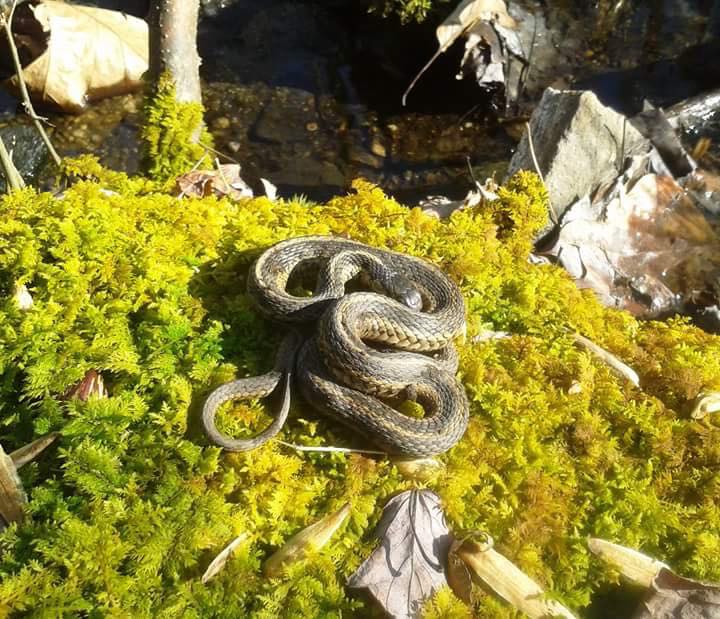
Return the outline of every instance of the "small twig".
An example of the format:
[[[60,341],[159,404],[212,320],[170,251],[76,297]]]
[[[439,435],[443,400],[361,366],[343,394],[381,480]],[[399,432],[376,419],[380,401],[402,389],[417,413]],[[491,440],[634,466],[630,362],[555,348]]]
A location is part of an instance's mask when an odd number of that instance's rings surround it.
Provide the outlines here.
[[[201,141],[198,141],[198,145],[210,152],[214,154],[224,158],[233,163],[240,165],[239,161],[229,156],[222,152],[217,150]]]
[[[575,342],[598,357],[604,362],[617,374],[625,378],[639,388],[640,382],[638,374],[631,368],[614,355],[578,333],[574,333],[573,336]]]
[[[374,450],[365,450],[337,447],[311,446],[303,446],[285,442],[280,440],[276,441],[285,446],[301,452],[320,452],[343,453],[359,453],[379,455],[387,455],[386,452]]]
[[[4,143],[0,137],[0,164],[4,173],[7,183],[7,187],[6,189],[8,192],[24,188],[25,184],[23,178],[19,173],[13,162],[10,154],[7,150]]]
[[[532,138],[531,128],[529,122],[525,123],[527,134],[530,152],[536,172],[540,178],[542,183],[545,187],[547,189],[544,178],[537,159]],[[553,224],[557,225],[558,221],[551,203],[549,205],[549,210],[550,218]],[[549,194],[548,199],[549,201]]]
[[[36,114],[31,102],[30,98],[22,73],[22,68],[11,30],[11,26],[14,14],[15,7],[17,0],[14,0],[11,7],[7,20],[4,15],[0,13],[0,27],[4,28],[13,60],[20,90],[22,97],[25,110],[32,120],[52,158],[58,167],[61,165],[61,159],[52,144],[41,122],[42,119]]]

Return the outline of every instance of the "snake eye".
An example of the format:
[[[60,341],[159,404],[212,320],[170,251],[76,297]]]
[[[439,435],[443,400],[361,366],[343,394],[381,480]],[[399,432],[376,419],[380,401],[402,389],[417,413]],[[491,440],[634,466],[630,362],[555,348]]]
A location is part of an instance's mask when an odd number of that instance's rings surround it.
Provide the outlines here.
[[[390,292],[397,300],[413,310],[420,311],[423,306],[423,302],[422,297],[411,281],[406,277],[402,275],[395,275],[392,279],[392,284]]]

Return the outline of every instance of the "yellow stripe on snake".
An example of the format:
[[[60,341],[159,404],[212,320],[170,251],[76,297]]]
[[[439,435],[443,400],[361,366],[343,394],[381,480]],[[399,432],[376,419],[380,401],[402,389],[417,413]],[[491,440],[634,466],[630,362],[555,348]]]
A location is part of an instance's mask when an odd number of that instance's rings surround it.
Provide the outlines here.
[[[265,375],[231,381],[214,390],[203,405],[202,422],[210,441],[230,451],[246,451],[261,445],[279,432],[288,416],[293,379],[310,406],[366,436],[388,453],[411,456],[425,456],[441,453],[452,447],[464,434],[468,421],[468,403],[463,387],[455,377],[458,358],[452,341],[466,332],[463,298],[458,287],[438,268],[424,260],[336,237],[310,236],[284,240],[265,251],[253,265],[248,277],[248,289],[262,314],[290,329],[280,347],[273,370]],[[273,423],[257,437],[236,440],[221,433],[214,423],[219,406],[230,400],[265,397],[279,387],[283,390],[283,402]],[[295,296],[287,290],[292,275],[311,269],[318,274],[313,296]],[[423,418],[409,417],[389,405],[405,399],[417,401],[426,412]],[[346,293],[346,285],[350,282],[362,282],[364,290]]]

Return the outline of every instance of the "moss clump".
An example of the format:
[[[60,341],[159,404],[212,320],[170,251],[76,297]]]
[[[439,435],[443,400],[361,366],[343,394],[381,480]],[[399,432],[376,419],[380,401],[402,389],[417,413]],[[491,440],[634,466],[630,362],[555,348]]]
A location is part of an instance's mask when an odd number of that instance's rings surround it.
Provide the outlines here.
[[[355,183],[356,192],[320,207],[260,198],[237,203],[209,198],[182,202],[115,175],[102,183],[79,181],[59,199],[25,190],[0,201],[0,441],[7,452],[52,429],[62,433],[58,448],[20,471],[31,498],[32,521],[0,533],[0,614],[226,617],[367,616],[366,602],[346,596],[344,580],[373,549],[372,530],[390,494],[411,486],[387,460],[340,454],[297,454],[274,441],[251,453],[226,455],[206,445],[196,419],[208,390],[238,374],[258,374],[271,366],[279,334],[253,311],[244,287],[248,265],[268,244],[298,234],[333,233],[425,257],[439,264],[462,285],[468,307],[469,337],[461,352],[461,374],[471,402],[471,421],[465,438],[443,458],[447,469],[429,484],[441,495],[452,528],[489,531],[502,551],[569,607],[583,608],[596,590],[616,578],[589,556],[584,539],[591,534],[642,549],[692,577],[720,580],[720,466],[720,431],[715,420],[693,421],[682,411],[701,389],[720,389],[720,340],[681,321],[640,323],[625,313],[606,309],[555,267],[529,265],[527,255],[533,234],[542,225],[544,192],[533,174],[515,177],[491,207],[457,212],[446,224],[399,205],[365,182]],[[261,576],[260,563],[289,536],[348,501],[354,506],[347,526],[326,550],[290,568],[283,578],[269,581]],[[364,446],[354,434],[297,403],[281,437],[295,443]],[[574,343],[569,331],[578,331],[620,356],[640,374],[643,390],[626,383]],[[103,372],[111,397],[82,403],[61,398],[92,367]],[[213,556],[242,531],[251,534],[221,574],[205,587],[199,578]],[[481,616],[511,615],[503,603],[485,596],[474,611]],[[26,284],[36,303],[21,312],[11,298],[17,282]],[[513,338],[472,344],[472,338],[486,327],[514,332]],[[446,594],[428,607],[429,616],[458,613],[454,599]],[[230,410],[221,415],[226,430],[241,433],[245,422]]]
[[[159,78],[145,104],[145,121],[143,125],[142,136],[145,147],[145,169],[152,179],[163,181],[174,178],[198,165],[207,155],[206,150],[199,142],[212,145],[212,138],[205,128],[203,121],[203,108],[201,104],[188,102],[181,103],[176,100],[174,84],[169,76],[164,75]],[[210,164],[210,159],[205,163]]]

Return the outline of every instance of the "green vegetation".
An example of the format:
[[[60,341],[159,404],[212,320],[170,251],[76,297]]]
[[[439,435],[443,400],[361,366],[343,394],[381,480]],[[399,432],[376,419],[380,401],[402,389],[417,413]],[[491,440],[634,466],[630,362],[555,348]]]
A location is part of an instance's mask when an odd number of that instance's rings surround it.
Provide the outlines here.
[[[338,233],[434,261],[460,283],[468,303],[469,331],[459,369],[471,402],[471,421],[465,438],[443,458],[446,470],[428,485],[441,495],[453,530],[486,530],[500,550],[571,608],[587,606],[594,590],[616,579],[585,548],[590,534],[645,550],[690,577],[720,580],[720,466],[720,430],[715,420],[691,421],[686,406],[703,389],[720,389],[720,341],[680,320],[640,323],[625,313],[602,308],[589,291],[580,291],[561,269],[527,263],[532,237],[545,218],[545,195],[534,174],[515,176],[494,205],[456,213],[447,223],[402,207],[365,182],[355,183],[355,192],[321,207],[261,198],[234,203],[224,199],[183,200],[153,191],[151,183],[105,172],[89,158],[70,166],[78,180],[60,199],[24,189],[0,200],[0,442],[8,452],[49,431],[61,431],[60,442],[20,472],[30,496],[31,521],[0,533],[0,616],[264,617],[367,616],[366,601],[346,595],[344,580],[374,548],[372,530],[389,496],[412,485],[385,459],[342,454],[296,453],[274,441],[248,454],[224,454],[207,444],[198,425],[199,408],[210,389],[234,376],[258,374],[270,368],[279,333],[255,313],[244,289],[248,265],[269,244],[292,235]],[[326,549],[289,568],[282,579],[264,579],[259,566],[283,541],[350,500],[353,514]],[[281,439],[309,445],[368,446],[358,436],[296,402]],[[572,342],[574,329],[618,355],[640,374],[643,390],[634,388]],[[62,396],[92,368],[102,372],[111,397],[80,402]],[[199,580],[208,563],[231,539],[246,531],[250,536],[218,576],[205,586]],[[239,433],[255,425],[258,403],[223,410],[224,430]],[[428,616],[464,616],[457,602],[445,591],[428,609]],[[35,300],[32,309],[19,310],[12,297],[16,284],[25,284]],[[479,602],[486,616],[513,616],[503,603],[487,597]],[[475,343],[472,338],[486,328],[513,332],[512,338]],[[170,175],[176,164],[155,169],[159,178]]]
[[[145,121],[142,134],[145,148],[145,169],[151,178],[160,181],[172,180],[178,175],[195,168],[200,164],[211,165],[211,160],[207,155],[206,149],[199,143],[212,146],[212,138],[205,128],[203,122],[204,109],[200,103],[181,103],[176,100],[174,84],[168,76],[161,76],[158,81],[151,96],[147,97],[145,105]]]

